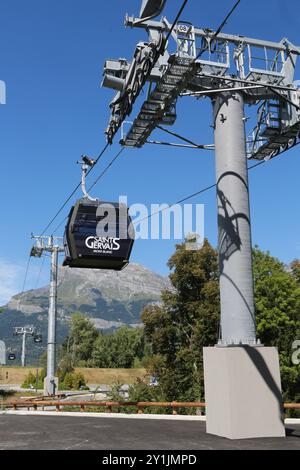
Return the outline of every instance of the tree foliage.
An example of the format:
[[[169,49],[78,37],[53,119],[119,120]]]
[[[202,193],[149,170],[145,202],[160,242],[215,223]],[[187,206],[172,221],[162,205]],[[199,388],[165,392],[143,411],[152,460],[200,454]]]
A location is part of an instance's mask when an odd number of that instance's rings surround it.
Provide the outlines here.
[[[142,319],[144,323],[146,339],[151,343],[153,356],[149,364],[150,371],[159,377],[159,382],[162,394],[166,400],[198,400],[203,397],[203,383],[202,348],[216,343],[218,338],[219,320],[219,297],[217,253],[206,240],[201,250],[193,251],[187,250],[185,244],[177,245],[175,254],[170,259],[168,265],[171,271],[170,278],[173,289],[163,293],[161,306],[151,305],[145,308],[142,314]]]
[[[291,273],[296,282],[300,285],[300,260],[296,259],[294,260],[293,260],[290,267],[291,269]]]
[[[143,333],[141,329],[136,328],[122,327],[113,333],[107,334],[99,334],[99,335],[94,344],[94,349],[89,364],[94,367],[105,368],[130,368],[134,365],[136,358],[142,359],[144,354]]]
[[[64,342],[63,347],[64,351],[69,358],[72,366],[79,365],[80,363],[84,363],[89,360],[92,354],[95,342],[98,337],[98,332],[97,330],[90,320],[81,314],[75,312],[72,316],[71,326],[69,335]]]
[[[61,377],[64,378],[66,374],[72,372],[74,367],[81,367],[118,368],[131,368],[138,363],[140,366],[145,355],[145,347],[142,329],[126,327],[123,327],[111,333],[103,333],[97,330],[91,321],[83,315],[77,313],[72,316],[70,332],[69,336],[65,339],[60,352],[59,368]]]
[[[284,264],[277,259],[255,247],[253,251],[254,280],[255,284],[255,294],[257,334],[261,341],[266,346],[277,346],[280,356],[281,376],[284,400],[287,401],[300,401],[300,366],[292,363],[291,359],[293,350],[292,345],[295,340],[300,338],[300,264],[299,260],[294,260],[289,271]]]
[[[145,336],[151,345],[153,355],[149,365],[149,371],[158,376],[160,390],[163,400],[184,400],[191,401],[204,398],[203,387],[202,347],[214,345],[217,341],[219,325],[219,297],[217,253],[206,240],[202,249],[198,251],[187,251],[184,244],[176,246],[176,251],[169,261],[173,291],[164,292],[162,306],[154,305],[146,307],[143,312],[142,317],[145,327]],[[279,349],[284,400],[289,401],[300,401],[300,366],[294,365],[291,360],[293,342],[300,337],[300,262],[296,259],[289,270],[277,259],[255,247],[253,251],[253,263],[257,328],[257,334],[264,346],[275,346]]]
[[[296,338],[299,331],[300,311],[300,285],[286,268],[285,265],[268,253],[264,253],[256,247],[253,251],[253,259],[256,313],[257,330],[257,334],[263,344],[278,347],[279,351],[290,355],[292,348],[292,343]]]
[[[143,328],[123,327],[116,331],[104,334],[96,329],[90,320],[79,314],[73,315],[70,334],[63,344],[60,365],[61,374],[64,378],[76,366],[84,366],[104,368],[128,368],[147,364],[148,372],[158,377],[159,386],[148,390],[147,385],[142,382],[131,389],[130,395],[145,399],[194,401],[204,399],[202,347],[215,345],[219,336],[220,308],[218,263],[216,249],[215,251],[206,239],[201,250],[193,251],[186,249],[185,244],[177,245],[175,252],[169,261],[171,289],[162,293],[162,304],[150,304],[142,311]],[[255,247],[253,251],[253,266],[257,328],[257,335],[265,346],[275,346],[279,349],[283,392],[285,401],[300,401],[300,366],[292,363],[293,342],[300,338],[300,260],[294,260],[288,268],[277,259]]]

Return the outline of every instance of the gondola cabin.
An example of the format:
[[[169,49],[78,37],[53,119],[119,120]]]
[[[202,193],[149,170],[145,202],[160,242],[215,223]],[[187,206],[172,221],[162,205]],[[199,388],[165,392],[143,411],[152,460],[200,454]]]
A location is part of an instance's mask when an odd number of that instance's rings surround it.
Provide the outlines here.
[[[105,202],[84,198],[77,201],[70,211],[64,237],[64,244],[66,256],[63,265],[73,268],[83,268],[121,270],[128,265],[134,241],[134,231],[131,218],[128,212],[128,208],[125,204],[112,202]]]
[[[34,336],[34,342],[37,343],[42,343],[43,339],[41,334],[37,334],[35,335]]]

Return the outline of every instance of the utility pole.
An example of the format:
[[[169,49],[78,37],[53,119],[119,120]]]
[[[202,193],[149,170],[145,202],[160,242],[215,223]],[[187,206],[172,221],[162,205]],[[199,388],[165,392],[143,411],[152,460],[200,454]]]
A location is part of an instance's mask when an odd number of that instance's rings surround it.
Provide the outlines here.
[[[25,367],[26,363],[26,332],[25,330],[22,336],[22,346],[21,363],[22,367]]]
[[[51,253],[50,289],[49,296],[48,325],[47,356],[47,374],[44,383],[44,394],[52,396],[56,394],[58,387],[58,379],[55,375],[56,363],[56,334],[57,312],[57,295],[58,273],[58,256],[60,252],[64,252],[64,249],[61,245],[62,237],[44,236],[36,236],[32,235],[32,238],[36,240],[36,242],[31,251],[31,256],[37,257],[41,257],[44,251],[45,252]]]
[[[22,346],[21,359],[21,363],[22,367],[26,367],[26,337],[27,335],[34,336],[36,335],[36,328],[31,326],[26,326],[24,327],[15,327],[14,330],[14,335],[17,336],[22,336]]]
[[[6,365],[6,346],[4,341],[0,340],[0,365]]]

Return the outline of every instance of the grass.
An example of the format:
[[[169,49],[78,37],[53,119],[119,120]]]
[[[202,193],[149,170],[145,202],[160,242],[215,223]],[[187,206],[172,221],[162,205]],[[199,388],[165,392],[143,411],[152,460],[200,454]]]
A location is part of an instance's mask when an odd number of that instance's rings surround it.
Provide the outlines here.
[[[146,374],[146,370],[142,368],[138,369],[108,369],[86,368],[75,368],[76,372],[80,372],[84,375],[86,383],[111,385],[118,382],[124,384],[134,384],[138,378],[143,378]],[[22,384],[30,371],[36,376],[36,367],[5,367],[0,367],[0,390],[1,388],[1,384]]]
[[[112,385],[116,383],[129,384],[134,384],[138,378],[142,379],[147,373],[145,369],[106,369],[84,368],[75,368],[75,372],[80,372],[84,375],[86,383],[95,384],[99,384]]]

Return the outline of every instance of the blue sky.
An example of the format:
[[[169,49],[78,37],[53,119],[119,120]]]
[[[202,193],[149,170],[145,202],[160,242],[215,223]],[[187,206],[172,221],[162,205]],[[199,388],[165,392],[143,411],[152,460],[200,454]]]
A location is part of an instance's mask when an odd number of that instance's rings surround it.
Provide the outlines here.
[[[104,133],[109,117],[108,104],[114,94],[100,86],[104,60],[108,58],[131,57],[137,42],[148,38],[143,30],[126,29],[123,24],[125,13],[139,13],[140,0],[112,0],[106,3],[95,0],[1,0],[0,57],[0,79],[7,83],[7,104],[0,107],[1,198],[0,265],[0,304],[21,289],[24,272],[31,244],[30,233],[40,233],[79,180],[79,168],[75,163],[82,153],[96,157],[104,144]],[[105,200],[113,200],[124,194],[128,196],[129,203],[171,203],[214,182],[214,160],[212,152],[146,146],[140,150],[126,150],[95,190],[95,194]],[[300,256],[299,187],[300,149],[296,148],[249,173],[250,177],[253,242],[286,262]],[[300,44],[298,9],[299,1],[293,0],[287,3],[280,0],[251,0],[251,9],[247,0],[242,0],[241,5],[225,27],[224,32],[278,41],[285,36],[296,44]],[[178,119],[173,129],[200,143],[213,143],[210,101],[186,98],[179,101]],[[209,3],[201,0],[190,0],[182,19],[191,20],[196,26],[216,28],[234,3],[233,0],[215,0]],[[135,244],[132,260],[163,274],[169,273],[166,264],[174,249],[174,241],[142,241]],[[215,192],[213,190],[191,201],[205,204],[205,234],[215,246],[217,237]],[[90,177],[91,183],[119,149],[118,138]],[[26,288],[36,286],[41,261],[33,260]],[[181,4],[181,0],[169,0],[164,13],[171,22]],[[39,283],[43,284],[48,281],[47,261]],[[154,136],[165,139],[157,130]],[[136,115],[139,109],[137,104],[132,116]],[[68,208],[57,222],[68,212]],[[299,68],[296,78],[300,78]]]

